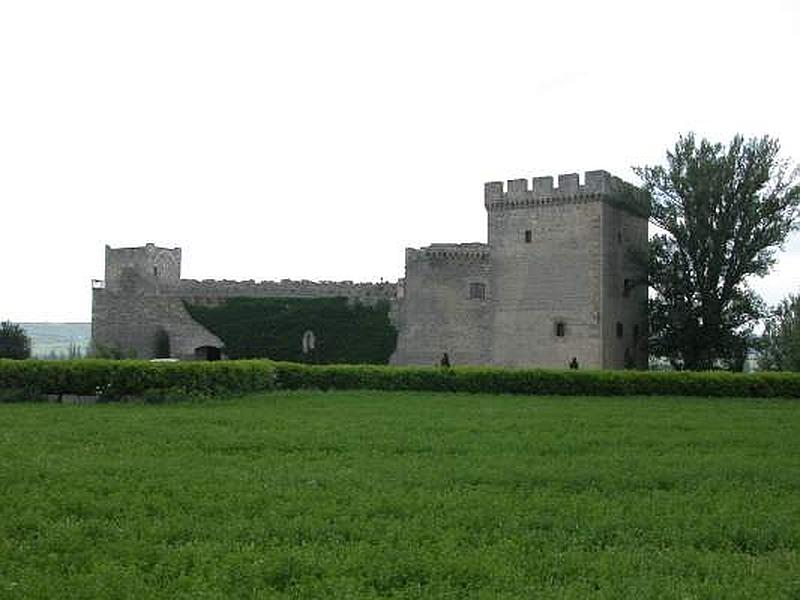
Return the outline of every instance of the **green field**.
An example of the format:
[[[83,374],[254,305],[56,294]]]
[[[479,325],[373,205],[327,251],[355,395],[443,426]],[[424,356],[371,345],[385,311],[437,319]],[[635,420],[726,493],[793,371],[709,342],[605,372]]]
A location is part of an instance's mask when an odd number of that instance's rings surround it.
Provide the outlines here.
[[[591,398],[359,392],[284,392],[196,404],[75,406],[46,404],[0,405],[0,598],[226,598],[271,597],[330,598],[406,597],[461,598],[800,598],[800,405],[797,401],[678,398]]]

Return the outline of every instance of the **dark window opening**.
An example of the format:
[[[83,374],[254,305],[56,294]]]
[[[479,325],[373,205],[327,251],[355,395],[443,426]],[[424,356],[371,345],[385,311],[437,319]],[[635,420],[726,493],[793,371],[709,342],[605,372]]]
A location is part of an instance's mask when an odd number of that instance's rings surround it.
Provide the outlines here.
[[[195,349],[194,354],[196,360],[215,361],[221,360],[221,349],[217,347],[211,346],[202,346]]]
[[[557,322],[555,326],[555,333],[557,337],[564,337],[565,335],[565,323],[563,322]]]
[[[617,234],[617,240],[619,244],[621,244],[623,240],[623,236],[621,231],[618,231]]]
[[[629,297],[632,287],[632,281],[629,279],[624,279],[623,286],[623,296],[625,297]]]
[[[153,268],[153,274],[156,278],[158,275],[158,269],[155,265]]]
[[[626,348],[624,356],[624,369],[632,369],[636,368],[636,364],[632,353],[630,348]]]
[[[470,283],[469,290],[469,299],[485,299],[486,293],[486,285],[482,283]]]
[[[532,241],[532,230],[525,230],[525,242],[527,243],[531,243]]]
[[[617,322],[616,325],[616,335],[619,339],[623,337],[623,325],[621,322]]]

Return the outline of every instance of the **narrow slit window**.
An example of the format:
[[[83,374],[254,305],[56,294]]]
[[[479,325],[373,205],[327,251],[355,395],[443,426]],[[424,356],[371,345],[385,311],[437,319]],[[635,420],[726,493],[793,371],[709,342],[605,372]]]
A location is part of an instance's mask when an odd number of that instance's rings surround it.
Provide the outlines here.
[[[483,283],[476,282],[470,283],[469,290],[469,299],[478,299],[483,300],[486,296],[486,285]]]
[[[617,322],[616,325],[616,335],[618,338],[622,338],[624,333],[623,329],[623,325],[621,322]]]
[[[526,244],[527,243],[531,243],[532,241],[532,230],[528,229],[529,230],[525,230],[524,236]]]
[[[624,279],[623,286],[623,296],[625,297],[629,297],[632,287],[632,281],[629,279]]]
[[[565,323],[563,322],[557,322],[555,328],[555,333],[557,337],[564,337],[565,335]]]
[[[158,268],[159,267],[155,266],[153,268],[153,273],[154,277],[158,277]]]

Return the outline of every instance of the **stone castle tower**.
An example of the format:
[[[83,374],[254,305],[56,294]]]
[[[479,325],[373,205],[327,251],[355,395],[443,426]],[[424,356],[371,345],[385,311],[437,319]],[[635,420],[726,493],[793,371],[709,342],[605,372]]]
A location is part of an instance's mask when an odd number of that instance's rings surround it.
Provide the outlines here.
[[[147,358],[153,356],[153,340],[160,331],[168,334],[172,356],[186,359],[224,356],[225,342],[191,317],[185,304],[216,306],[231,298],[342,298],[368,305],[389,301],[389,316],[398,333],[391,364],[435,365],[446,351],[454,365],[476,365],[566,367],[574,356],[582,367],[602,368],[647,367],[646,271],[641,259],[647,252],[647,200],[639,190],[604,171],[586,172],[582,186],[578,174],[559,175],[557,188],[550,177],[486,183],[484,202],[488,217],[488,243],[435,244],[419,249],[406,249],[406,278],[396,283],[372,283],[289,281],[276,282],[187,280],[180,277],[181,250],[153,246],[114,249],[106,247],[105,281],[94,284],[92,335],[95,343]]]
[[[92,340],[100,348],[116,349],[127,355],[148,358],[154,357],[154,340],[158,332],[162,330],[168,333],[171,343],[171,352],[175,357],[188,358],[204,356],[209,348],[220,349],[223,345],[222,341],[191,318],[184,306],[181,275],[181,248],[161,248],[148,243],[145,247],[123,248],[105,248],[105,281],[93,281]]]
[[[599,368],[645,367],[647,363],[646,276],[640,260],[647,252],[647,202],[635,188],[604,171],[590,171],[581,186],[577,174],[561,175],[555,188],[552,176],[508,181],[485,184],[485,205],[488,215],[488,243],[440,244],[406,251],[406,272],[404,296],[399,315],[401,333],[393,362],[400,364],[434,364],[446,351],[455,364],[488,364],[508,366],[566,367],[574,356],[581,366]]]

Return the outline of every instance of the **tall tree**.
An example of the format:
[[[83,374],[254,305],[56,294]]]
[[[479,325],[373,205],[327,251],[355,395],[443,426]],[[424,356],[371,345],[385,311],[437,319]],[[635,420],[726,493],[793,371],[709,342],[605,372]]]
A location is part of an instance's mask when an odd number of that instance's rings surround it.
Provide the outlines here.
[[[732,365],[743,362],[755,321],[765,315],[764,303],[747,284],[747,277],[766,275],[775,260],[775,253],[798,223],[798,206],[800,202],[800,171],[779,155],[779,142],[767,136],[746,140],[738,134],[727,146],[703,139],[698,143],[692,133],[680,137],[673,150],[667,152],[666,165],[638,167],[634,169],[652,196],[650,220],[659,230],[650,240],[649,284],[654,292],[650,302],[651,351],[669,359],[676,367],[690,369],[710,369],[720,360]]]
[[[19,325],[9,321],[0,322],[0,358],[23,359],[30,358],[31,350],[30,340],[24,329]]]
[[[774,308],[770,316],[767,320],[762,341],[762,352],[759,362],[761,368],[770,370],[793,371],[800,371],[800,296],[791,295]]]

